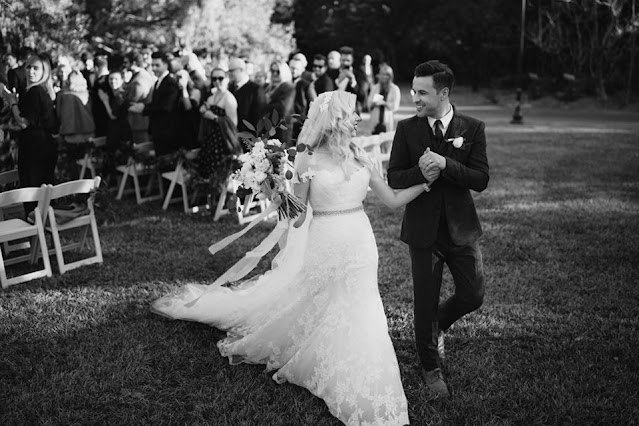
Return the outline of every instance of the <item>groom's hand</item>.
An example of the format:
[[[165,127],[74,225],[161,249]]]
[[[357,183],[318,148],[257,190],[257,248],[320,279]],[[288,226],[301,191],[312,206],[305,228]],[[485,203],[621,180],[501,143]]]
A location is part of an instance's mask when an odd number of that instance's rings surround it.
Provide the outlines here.
[[[427,148],[423,155],[421,156],[419,161],[420,167],[423,171],[422,164],[426,167],[435,166],[441,170],[443,170],[446,166],[446,158],[439,154],[435,152],[430,151],[430,148]]]
[[[431,156],[431,154],[439,155],[431,152],[428,147],[419,160],[419,166],[422,173],[426,180],[430,183],[434,182],[439,176],[441,172],[436,161],[435,162]]]

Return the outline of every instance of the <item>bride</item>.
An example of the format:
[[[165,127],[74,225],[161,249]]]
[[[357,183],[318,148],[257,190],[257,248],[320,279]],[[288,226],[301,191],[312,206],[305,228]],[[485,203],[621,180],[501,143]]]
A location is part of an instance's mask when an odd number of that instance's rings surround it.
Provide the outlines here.
[[[419,185],[396,192],[387,186],[363,150],[351,142],[360,119],[355,111],[356,97],[346,91],[324,92],[313,102],[298,140],[312,149],[297,156],[296,173],[299,178],[294,191],[310,208],[289,227],[286,244],[276,257],[270,271],[232,287],[188,284],[176,294],[166,296],[152,303],[152,311],[170,318],[202,322],[227,332],[227,337],[218,342],[219,352],[233,363],[265,363],[277,383],[289,382],[303,387],[324,400],[332,415],[348,425],[404,425],[409,423],[406,399],[377,284],[378,253],[372,229],[362,205],[369,186],[384,203],[395,208],[409,203],[428,188]]]

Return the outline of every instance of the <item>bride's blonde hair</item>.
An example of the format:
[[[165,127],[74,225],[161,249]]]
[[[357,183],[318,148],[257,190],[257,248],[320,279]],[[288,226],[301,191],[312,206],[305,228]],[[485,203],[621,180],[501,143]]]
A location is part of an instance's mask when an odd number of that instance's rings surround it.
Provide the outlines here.
[[[352,116],[355,112],[356,102],[356,95],[343,91],[332,91],[320,94],[310,105],[308,117],[298,138],[298,143],[302,143],[313,149],[324,146],[330,153],[342,166],[346,172],[346,165],[353,159],[367,166],[371,162],[364,150],[354,143],[352,139],[355,129],[353,123]]]

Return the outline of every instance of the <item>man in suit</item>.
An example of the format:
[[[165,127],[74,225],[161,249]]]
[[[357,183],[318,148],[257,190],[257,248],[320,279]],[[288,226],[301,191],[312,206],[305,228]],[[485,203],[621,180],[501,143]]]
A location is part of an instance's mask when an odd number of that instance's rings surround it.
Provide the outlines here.
[[[296,139],[300,132],[304,121],[308,112],[310,102],[314,99],[313,93],[310,90],[311,83],[303,78],[302,76],[304,69],[303,63],[294,57],[289,62],[289,66],[291,71],[295,93],[293,108],[293,113],[300,116],[293,124],[292,138]]]
[[[313,99],[322,93],[335,90],[336,88],[334,80],[328,75],[327,68],[327,58],[321,54],[316,54],[313,59],[313,68],[314,80],[310,87],[311,95]]]
[[[362,73],[360,69],[353,67],[354,59],[354,52],[352,48],[348,46],[343,46],[340,50],[340,56],[341,66],[340,71],[335,81],[336,86],[338,90],[343,90],[355,94],[357,98],[357,111],[362,111],[364,103],[366,105],[365,81],[366,77]]]
[[[232,58],[229,62],[229,73],[230,85],[229,89],[236,99],[238,106],[238,131],[249,131],[248,127],[243,123],[244,119],[256,127],[258,120],[262,117],[266,104],[265,88],[250,80],[245,61],[239,58]]]
[[[129,66],[132,76],[126,87],[124,97],[126,102],[129,106],[136,103],[148,103],[152,88],[154,87],[155,79],[144,67],[145,66],[143,54],[132,52],[127,55]],[[140,113],[136,113],[129,111],[127,118],[132,131],[132,140],[135,144],[151,140],[148,133],[149,123],[148,117]]]
[[[448,66],[437,61],[429,61],[416,66],[411,92],[416,108],[416,115],[398,123],[392,149],[388,171],[388,180],[391,187],[399,189],[422,183],[428,183],[431,189],[407,205],[402,223],[401,240],[409,245],[414,289],[414,319],[416,345],[422,366],[421,372],[428,387],[438,396],[445,397],[450,395],[440,367],[444,357],[443,335],[456,320],[480,307],[484,297],[484,279],[482,257],[478,241],[482,231],[470,190],[481,192],[486,188],[489,180],[489,169],[486,152],[485,124],[479,120],[460,114],[450,103],[449,97],[454,81],[454,74]],[[454,280],[455,291],[453,296],[439,304],[443,266],[445,262]]]
[[[136,103],[129,107],[129,111],[134,113],[141,112],[149,117],[149,133],[154,144],[155,152],[159,156],[175,152],[179,147],[179,139],[176,133],[177,125],[177,108],[180,91],[178,84],[169,74],[169,65],[173,55],[161,52],[153,52],[152,57],[151,69],[157,78],[150,102],[146,105],[141,102]]]

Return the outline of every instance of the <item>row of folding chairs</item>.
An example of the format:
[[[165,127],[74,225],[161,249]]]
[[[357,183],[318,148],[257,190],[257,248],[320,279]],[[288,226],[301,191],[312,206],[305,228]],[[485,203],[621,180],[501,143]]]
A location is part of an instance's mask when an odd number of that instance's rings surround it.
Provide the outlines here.
[[[154,164],[155,153],[152,141],[132,145],[136,155],[129,158],[126,164],[117,167],[116,170],[121,174],[116,199],[121,200],[125,194],[133,192],[138,204],[152,201],[163,200],[162,209],[167,210],[170,204],[181,201],[185,213],[198,212],[199,206],[192,207],[197,194],[189,194],[188,172],[185,166],[185,162],[195,160],[199,154],[200,149],[194,149],[186,152],[183,158],[178,159],[175,168],[170,171],[161,172]],[[213,212],[213,220],[217,221],[224,216],[231,214],[236,215],[239,225],[249,222],[267,208],[267,200],[258,200],[251,196],[242,203],[234,197],[238,186],[229,176],[219,189],[220,194],[217,200],[212,200],[215,206],[208,206]],[[80,172],[88,170],[95,176],[97,172],[94,167],[88,167]],[[163,179],[169,182],[168,191],[164,193]],[[147,180],[144,192],[141,184],[142,178]],[[178,187],[181,192],[180,196],[173,196]],[[129,188],[129,182],[133,183],[133,188]],[[83,165],[88,160],[84,158]],[[146,157],[147,161],[143,161]]]
[[[365,150],[369,154],[375,165],[379,173],[386,179],[386,172],[390,158],[390,154],[395,133],[395,131],[391,131],[375,135],[356,137],[352,140]]]
[[[84,179],[67,182],[57,185],[43,185],[39,188],[23,188],[7,190],[0,193],[0,281],[3,288],[37,278],[53,276],[49,256],[55,254],[60,274],[83,265],[102,263],[103,259],[94,208],[94,197],[100,183],[100,176],[93,179]],[[73,210],[56,208],[52,203],[74,194],[89,194],[85,207],[79,206]],[[43,268],[35,271],[20,273],[8,278],[6,266],[24,263],[38,264],[38,258],[42,258]],[[63,252],[77,249],[81,250],[86,246],[93,251],[93,255],[69,262],[65,260]],[[22,209],[23,203],[38,203],[34,211],[26,219]],[[81,237],[69,241],[68,231],[79,230]],[[47,234],[51,237],[53,248],[47,242]],[[27,254],[11,255],[28,250]],[[87,238],[90,230],[91,236]]]

